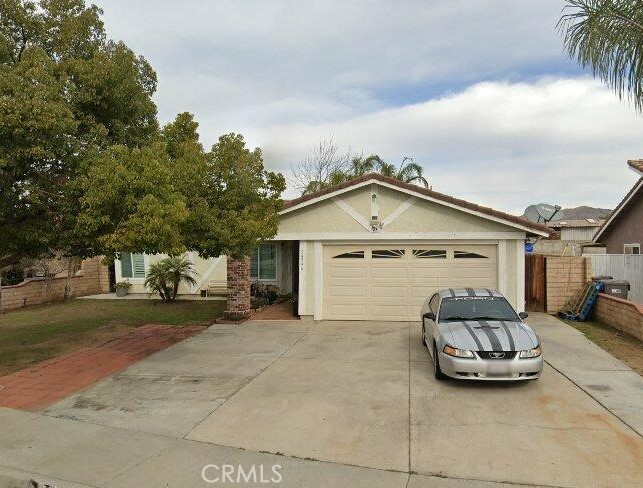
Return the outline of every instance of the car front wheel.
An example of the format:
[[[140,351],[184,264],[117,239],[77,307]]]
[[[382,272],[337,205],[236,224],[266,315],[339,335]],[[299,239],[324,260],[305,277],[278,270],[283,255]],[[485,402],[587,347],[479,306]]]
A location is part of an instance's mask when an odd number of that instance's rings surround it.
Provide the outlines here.
[[[444,380],[447,378],[441,370],[439,362],[437,345],[434,342],[433,347],[433,355],[434,371],[434,375],[437,380]]]

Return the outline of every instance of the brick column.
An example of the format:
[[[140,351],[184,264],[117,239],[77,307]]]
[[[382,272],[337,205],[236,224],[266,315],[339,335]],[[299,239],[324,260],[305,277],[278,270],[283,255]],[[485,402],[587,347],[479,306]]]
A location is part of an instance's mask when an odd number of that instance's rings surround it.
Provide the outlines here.
[[[227,308],[224,312],[224,318],[230,320],[242,320],[250,316],[250,288],[251,284],[250,269],[250,257],[246,257],[238,259],[227,257],[227,279],[228,285]]]

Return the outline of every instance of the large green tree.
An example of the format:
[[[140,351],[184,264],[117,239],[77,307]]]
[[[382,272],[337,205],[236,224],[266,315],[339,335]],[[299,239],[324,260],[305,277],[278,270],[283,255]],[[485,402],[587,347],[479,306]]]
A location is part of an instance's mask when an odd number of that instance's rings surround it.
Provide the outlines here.
[[[157,134],[156,107],[151,99],[156,87],[156,76],[150,65],[124,45],[107,39],[100,16],[101,12],[96,6],[86,6],[82,0],[43,0],[38,2],[19,0],[0,0],[0,258],[6,260],[25,255],[40,255],[55,249],[89,254],[96,245],[81,242],[76,235],[78,212],[78,179],[86,175],[99,154],[104,151],[108,156],[150,144]]]
[[[187,250],[196,251],[205,258],[223,254],[239,257],[246,255],[260,242],[276,235],[282,191],[286,188],[283,175],[265,170],[260,149],[248,150],[242,135],[233,134],[221,136],[210,152],[205,152],[198,138],[197,125],[191,114],[183,113],[162,129],[157,142],[142,148],[129,149],[124,146],[116,146],[97,155],[90,161],[88,173],[78,180],[79,212],[76,233],[86,236],[81,241],[95,244],[92,254],[116,255],[119,251],[178,254]]]
[[[151,98],[156,88],[156,75],[145,59],[134,54],[126,45],[108,39],[100,18],[101,10],[80,0],[0,0],[0,257],[7,262],[21,256],[39,256],[52,252],[83,257],[97,255],[116,256],[120,251],[177,254],[191,249],[207,257],[226,253],[238,258],[277,231],[277,214],[285,184],[283,176],[265,170],[260,149],[248,150],[242,136],[234,133],[222,136],[209,152],[200,145],[195,119],[188,113],[179,114],[173,122],[160,129],[156,117],[156,107]]]
[[[570,56],[577,59],[582,66],[591,68],[593,73],[609,85],[621,99],[624,95],[631,100],[638,111],[643,113],[643,0],[567,0],[563,15],[558,23],[559,29],[563,32],[565,46]]]

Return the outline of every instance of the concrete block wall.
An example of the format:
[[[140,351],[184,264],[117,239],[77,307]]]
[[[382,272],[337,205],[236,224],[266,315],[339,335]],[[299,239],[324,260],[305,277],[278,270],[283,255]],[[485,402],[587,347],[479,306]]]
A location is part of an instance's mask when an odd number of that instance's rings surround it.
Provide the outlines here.
[[[593,313],[595,319],[630,335],[643,342],[643,305],[606,294],[599,294]]]
[[[109,292],[109,274],[107,266],[102,263],[102,257],[96,257],[82,261],[80,271],[70,279],[71,296],[76,297]],[[4,311],[48,302],[47,280],[43,278],[31,278],[17,285],[2,287],[2,303]],[[51,279],[51,298],[52,302],[63,300],[67,278],[63,276]]]
[[[546,294],[547,312],[554,314],[564,309],[570,300],[574,300],[579,297],[588,281],[591,279],[591,261],[583,257],[546,257]]]

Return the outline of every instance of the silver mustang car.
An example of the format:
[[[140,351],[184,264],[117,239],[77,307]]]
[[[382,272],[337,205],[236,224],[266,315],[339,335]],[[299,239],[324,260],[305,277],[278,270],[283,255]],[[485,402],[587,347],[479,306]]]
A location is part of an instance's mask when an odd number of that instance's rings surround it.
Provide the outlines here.
[[[434,294],[424,302],[421,313],[422,331],[422,343],[429,348],[433,361],[435,378],[439,379],[452,378],[482,380],[533,380],[539,378],[543,368],[543,358],[539,339],[533,330],[522,321],[527,317],[526,311],[518,314],[501,293],[487,289],[475,289],[467,288],[442,290]]]

